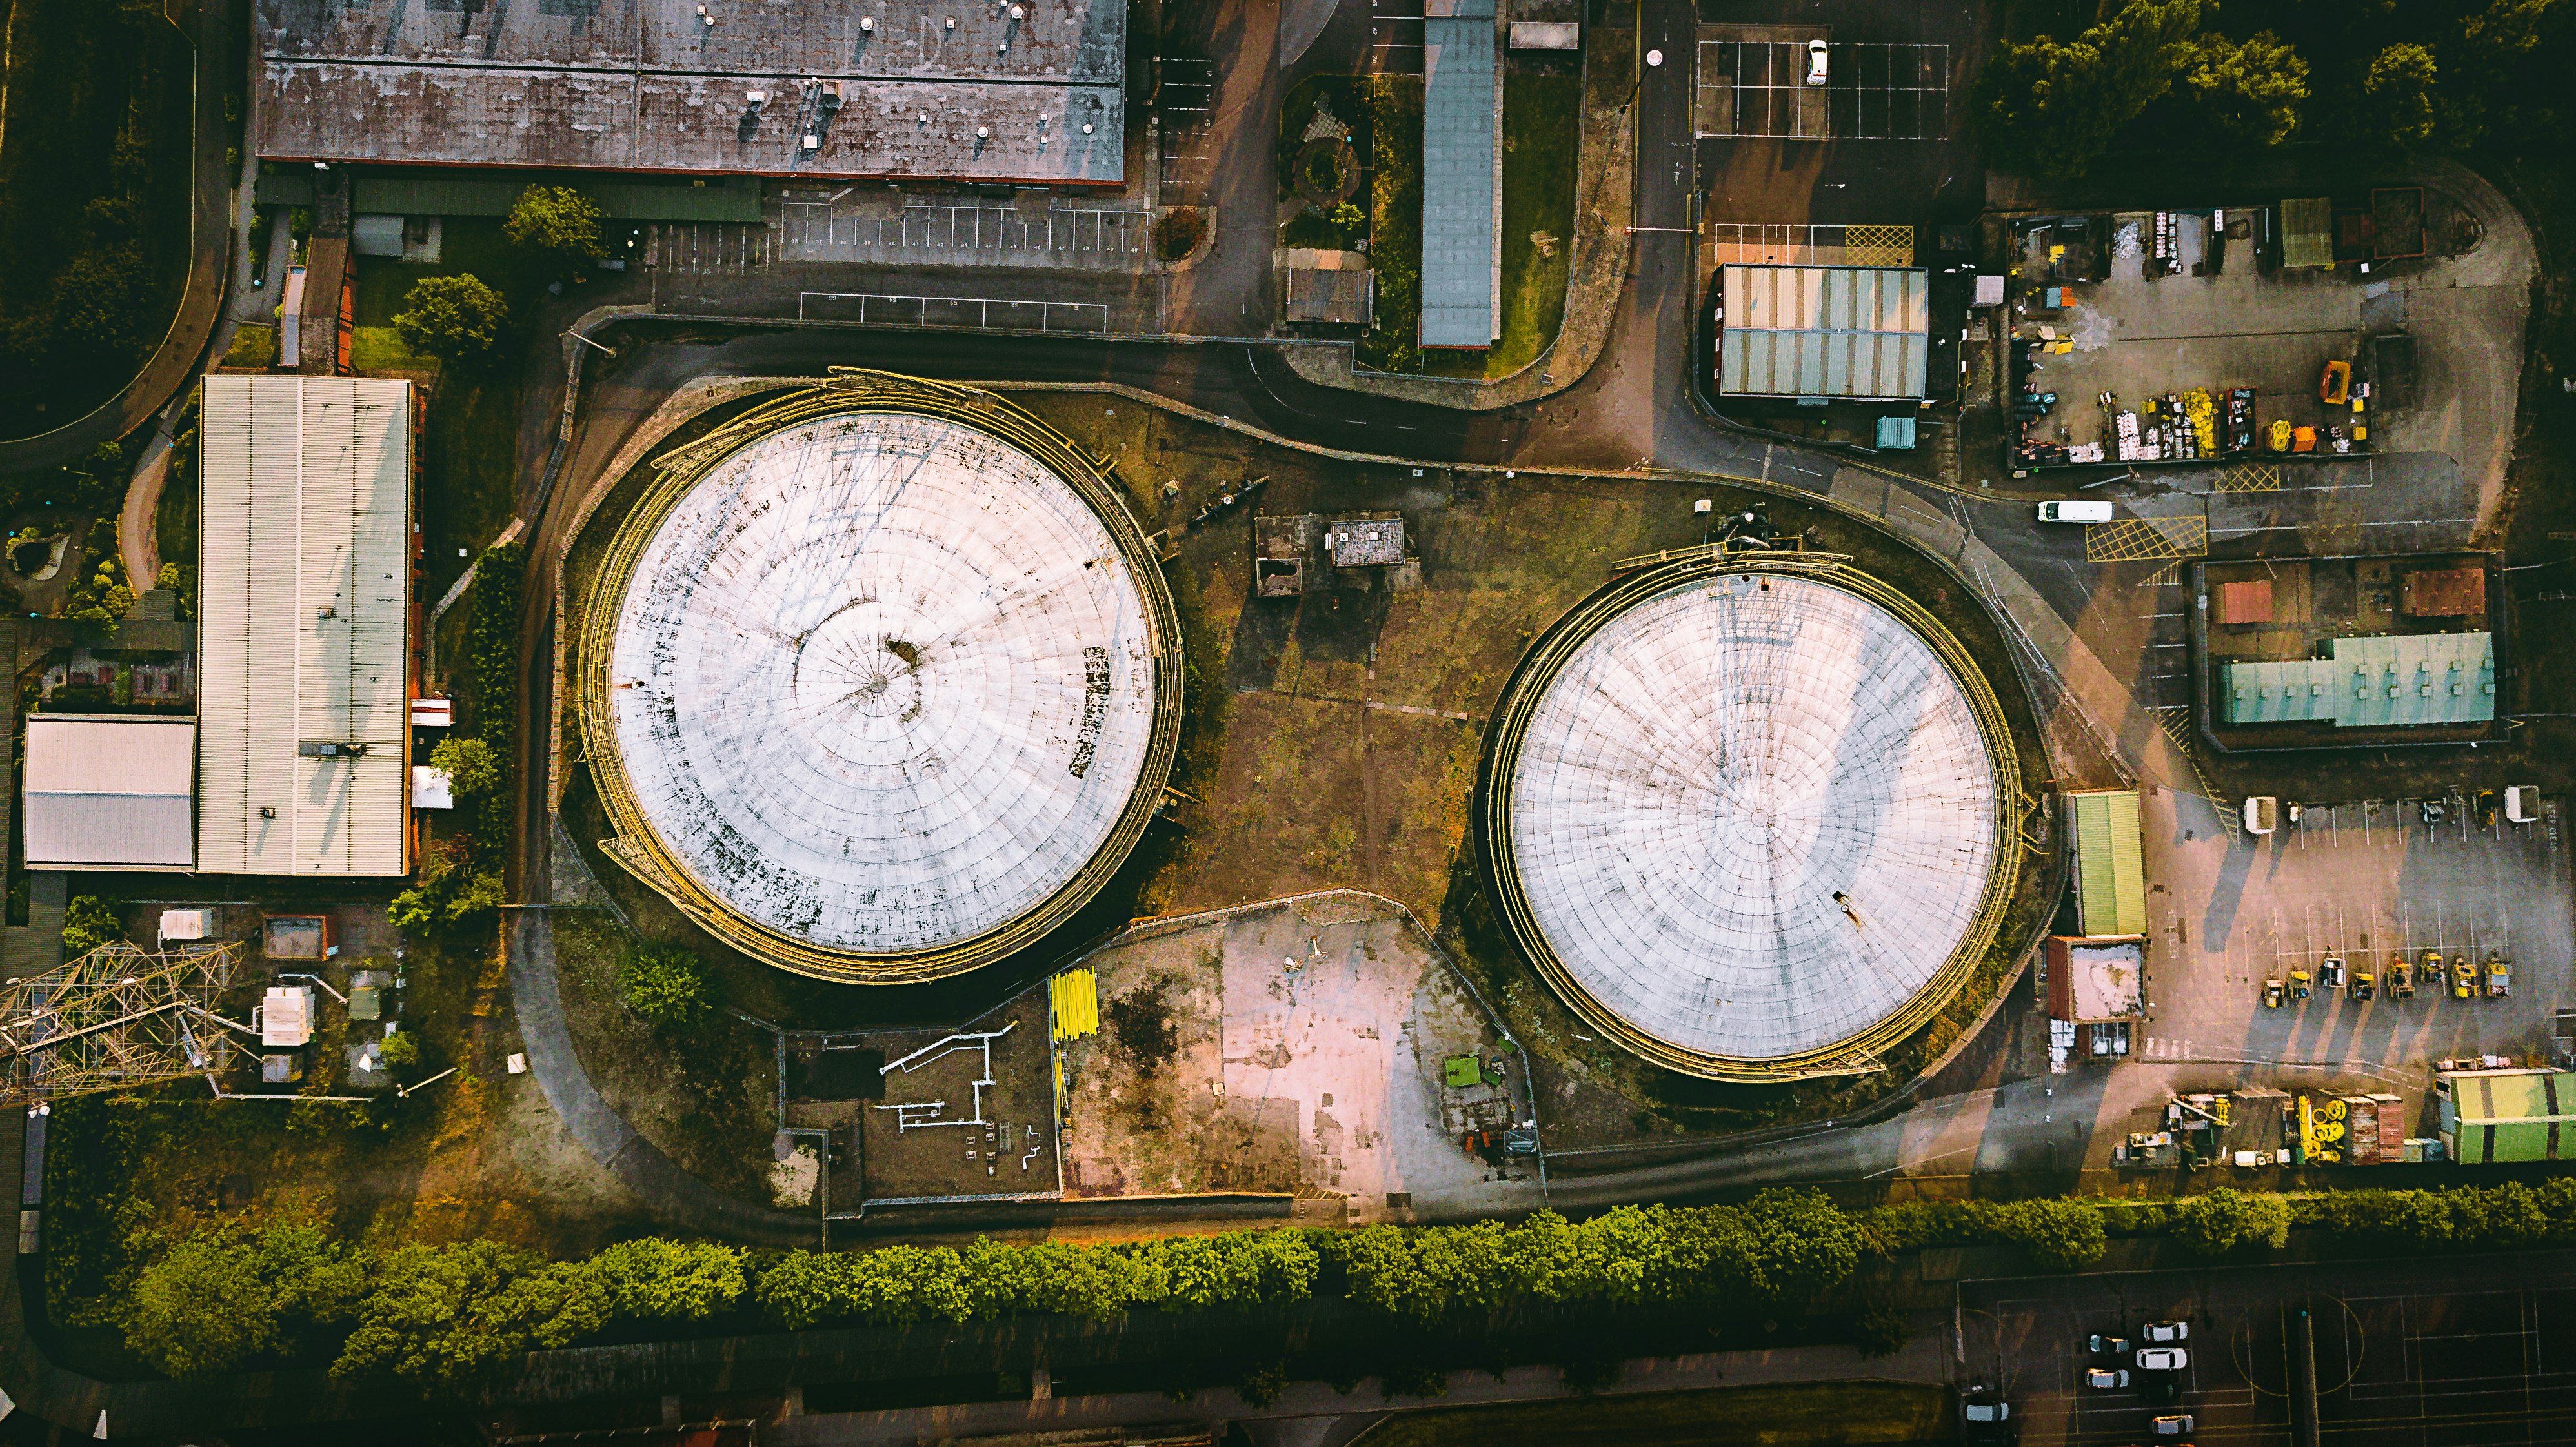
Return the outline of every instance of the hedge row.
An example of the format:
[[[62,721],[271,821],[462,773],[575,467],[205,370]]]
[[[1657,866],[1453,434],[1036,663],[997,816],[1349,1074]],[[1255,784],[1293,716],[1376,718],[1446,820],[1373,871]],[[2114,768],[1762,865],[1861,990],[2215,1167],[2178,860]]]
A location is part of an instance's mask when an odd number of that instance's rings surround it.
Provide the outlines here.
[[[1031,1312],[1109,1319],[1133,1310],[1262,1310],[1338,1294],[1413,1328],[1480,1330],[1527,1312],[1563,1308],[1679,1307],[1737,1301],[1772,1307],[1812,1303],[1846,1282],[1866,1257],[1933,1246],[2017,1244],[2045,1269],[2075,1270],[2102,1257],[2108,1234],[2163,1235],[2204,1256],[2285,1243],[2294,1224],[2336,1237],[2493,1248],[2576,1244],[2576,1179],[2431,1191],[2358,1191],[2299,1197],[2222,1190],[2174,1201],[1913,1202],[1847,1213],[1818,1190],[1768,1190],[1741,1207],[1624,1206],[1578,1223],[1545,1211],[1518,1223],[1338,1230],[1283,1228],[1099,1245],[972,1243],[961,1248],[896,1246],[849,1252],[762,1252],[651,1239],[621,1243],[582,1261],[551,1263],[489,1241],[381,1249],[341,1244],[306,1222],[221,1225],[161,1248],[130,1284],[124,1323],[128,1345],[162,1371],[183,1376],[230,1370],[266,1353],[336,1349],[335,1374],[442,1386],[502,1372],[528,1351],[753,1311],[774,1328],[990,1320]]]
[[[489,745],[501,769],[497,785],[478,798],[475,833],[489,863],[496,866],[507,859],[515,817],[516,737],[521,616],[525,561],[523,544],[515,541],[488,549],[479,559],[471,592],[468,647],[476,735]]]

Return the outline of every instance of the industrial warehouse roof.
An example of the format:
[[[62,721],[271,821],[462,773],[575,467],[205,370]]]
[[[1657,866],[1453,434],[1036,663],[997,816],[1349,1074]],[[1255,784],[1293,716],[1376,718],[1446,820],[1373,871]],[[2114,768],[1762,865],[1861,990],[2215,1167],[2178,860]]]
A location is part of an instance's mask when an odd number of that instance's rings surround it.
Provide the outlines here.
[[[1642,1032],[1691,1052],[1742,1059],[1775,1058],[1844,1042],[1897,1013],[1935,978],[1977,923],[2004,829],[1993,755],[1966,690],[1923,635],[1874,601],[1810,577],[1729,574],[1682,584],[1624,607],[1568,654],[1538,696],[1511,771],[1507,830],[1510,862],[1546,945],[1583,993]]]
[[[2222,664],[2218,685],[2222,718],[2229,724],[2330,721],[2340,727],[2384,727],[2484,722],[2495,718],[2496,700],[2492,635],[2484,632],[2335,638],[2330,658]]]
[[[274,160],[377,161],[702,173],[737,171],[822,178],[931,177],[1003,182],[1117,183],[1123,176],[1124,99],[1117,87],[840,80],[842,107],[807,150],[795,84],[770,75],[714,76],[482,70],[440,66],[269,63],[263,70],[260,155]],[[774,99],[755,124],[745,125],[747,93],[766,90]]]
[[[1424,131],[1421,292],[1419,342],[1424,347],[1486,348],[1498,338],[1500,322],[1500,82],[1495,60],[1495,0],[1426,0],[1424,27]]]
[[[258,0],[261,83],[257,153],[275,159],[413,162],[834,176],[938,176],[993,180],[1117,182],[1123,174],[1125,0],[1021,0],[1017,5],[875,9],[833,0],[607,0],[461,7],[408,0]],[[835,89],[843,104],[827,125],[814,125],[823,89]],[[755,118],[745,96],[755,90],[769,98]]]
[[[35,714],[26,719],[24,791],[25,857],[30,869],[187,869],[193,860],[192,816],[195,722],[144,717]]]
[[[653,520],[616,605],[603,691],[625,787],[668,858],[730,912],[768,931],[825,949],[883,955],[930,950],[995,931],[1058,897],[1112,840],[1146,770],[1156,728],[1157,664],[1146,586],[1089,497],[1022,447],[962,422],[902,412],[829,413],[765,433],[725,455]]]
[[[198,867],[206,872],[281,875],[397,875],[407,872],[407,663],[410,551],[410,386],[406,382],[349,378],[217,376],[205,379],[202,410]]]
[[[2048,976],[2047,990],[2050,1018],[2078,1023],[2108,1021],[2139,1016],[2143,1010],[2144,941],[2134,938],[2105,939],[2053,936],[2044,942]]]
[[[2139,795],[2131,790],[2078,791],[2069,795],[2076,860],[2080,925],[2088,935],[2111,936],[2139,935],[2147,931]]]
[[[1862,399],[1919,399],[1925,395],[1929,335],[1928,274],[1922,270],[1842,267],[1729,265],[1722,269],[1722,317],[1718,363],[1720,392],[1731,395],[1839,397]]]

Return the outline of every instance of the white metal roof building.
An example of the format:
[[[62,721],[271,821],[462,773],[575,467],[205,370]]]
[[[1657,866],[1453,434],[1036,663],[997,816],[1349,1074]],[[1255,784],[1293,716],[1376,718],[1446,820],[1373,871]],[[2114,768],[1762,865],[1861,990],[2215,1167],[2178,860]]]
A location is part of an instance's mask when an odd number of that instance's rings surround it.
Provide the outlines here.
[[[1029,921],[1087,898],[1132,845],[1159,794],[1178,714],[1168,597],[1135,524],[1103,488],[1073,482],[1074,454],[1054,459],[959,418],[900,411],[837,411],[761,431],[628,520],[634,561],[602,586],[583,647],[603,722],[603,788],[625,834],[611,854],[741,947],[789,967],[831,976],[971,967],[1030,937]]]
[[[2012,747],[1990,693],[1927,614],[1908,619],[1828,575],[1708,572],[1653,577],[1580,608],[1533,649],[1504,706],[1490,835],[1514,924],[1542,970],[1581,1015],[1659,1063],[1724,1079],[1875,1069],[1865,1057],[1929,1016],[1990,941],[2013,853],[1999,787]]]
[[[411,389],[407,382],[350,378],[213,376],[205,379],[202,412],[198,869],[214,873],[282,875],[400,875],[409,871],[407,721],[411,531]]]
[[[1424,132],[1421,297],[1418,337],[1421,347],[1486,348],[1498,339],[1500,326],[1501,80],[1495,57],[1495,0],[1426,0],[1424,27]]]
[[[194,720],[120,716],[34,714],[25,720],[24,845],[27,868],[38,870],[187,870],[194,859],[192,814],[195,726]]]
[[[1720,279],[1721,306],[1717,376],[1721,394],[1917,401],[1925,396],[1929,339],[1928,273],[1919,269],[1805,266],[1726,265]]]

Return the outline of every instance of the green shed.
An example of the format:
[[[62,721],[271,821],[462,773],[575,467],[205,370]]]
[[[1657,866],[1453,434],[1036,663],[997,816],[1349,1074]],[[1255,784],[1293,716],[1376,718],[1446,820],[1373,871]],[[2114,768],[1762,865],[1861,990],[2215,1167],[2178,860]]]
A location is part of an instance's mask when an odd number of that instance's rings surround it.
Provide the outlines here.
[[[2143,936],[2147,931],[2139,794],[2131,789],[2069,792],[2080,925],[2085,936]]]
[[[2451,1160],[2466,1164],[2559,1160],[2576,1154],[2576,1072],[2534,1068],[2439,1072],[2436,1078],[2437,1132]]]

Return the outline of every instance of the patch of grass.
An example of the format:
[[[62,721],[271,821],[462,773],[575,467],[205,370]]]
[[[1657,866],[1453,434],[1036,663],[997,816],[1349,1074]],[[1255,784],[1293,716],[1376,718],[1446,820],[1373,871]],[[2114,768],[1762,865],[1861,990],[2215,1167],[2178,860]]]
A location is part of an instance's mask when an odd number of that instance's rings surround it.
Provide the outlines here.
[[[361,373],[397,371],[435,371],[439,365],[436,359],[414,351],[407,346],[394,328],[389,325],[354,327],[351,336],[351,363]],[[272,335],[270,345],[273,353],[275,343]]]
[[[1563,317],[1571,252],[1581,108],[1581,79],[1573,76],[1511,75],[1506,77],[1501,245],[1502,331],[1498,343],[1484,352],[1441,352],[1427,357],[1425,370],[1436,374],[1488,378],[1507,377],[1533,362],[1557,335]]]
[[[1419,76],[1374,76],[1365,79],[1371,134],[1369,203],[1372,265],[1376,275],[1376,321],[1355,349],[1361,364],[1386,372],[1417,372],[1423,358],[1417,344],[1421,296],[1423,92]]]
[[[387,258],[367,258],[356,270],[353,323],[359,329],[390,326],[412,284],[427,277],[466,274],[475,275],[504,294],[516,316],[542,294],[546,279],[542,261],[510,246],[502,236],[503,217],[447,217],[442,223],[440,263],[414,264]]]
[[[237,331],[222,363],[229,367],[266,368],[277,365],[280,344],[278,329],[272,326],[258,325],[242,325]]]
[[[1511,1404],[1401,1414],[1386,1421],[1357,1438],[1359,1447],[1689,1447],[1840,1447],[1844,1444],[1900,1444],[1939,1440],[1949,1435],[1948,1393],[1941,1387],[1864,1381],[1733,1388]]]
[[[425,593],[432,604],[507,524],[514,511],[517,493],[516,465],[520,400],[519,377],[514,370],[498,368],[477,372],[450,370],[433,392],[420,441],[423,476],[422,515]]]

